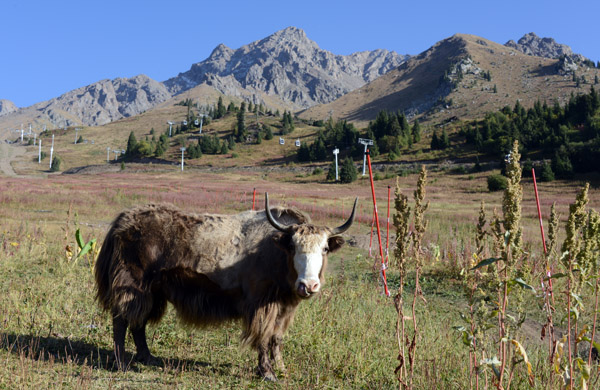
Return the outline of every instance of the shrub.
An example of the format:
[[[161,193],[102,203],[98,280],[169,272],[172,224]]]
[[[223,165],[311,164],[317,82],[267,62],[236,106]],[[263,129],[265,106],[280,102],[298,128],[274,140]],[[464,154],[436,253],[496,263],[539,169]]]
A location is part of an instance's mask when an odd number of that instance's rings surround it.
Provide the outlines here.
[[[50,169],[51,172],[56,172],[60,170],[61,160],[58,156],[55,155],[52,160],[52,165]]]
[[[342,165],[340,173],[339,178],[342,183],[350,183],[356,180],[358,175],[356,167],[352,159],[348,157],[344,161]]]
[[[545,182],[550,182],[554,180],[555,180],[555,176],[550,164],[548,162],[544,162],[544,163],[541,168],[540,179],[540,181]]]
[[[319,175],[323,173],[323,169],[319,167],[318,167],[313,170],[312,175]]]
[[[502,174],[496,174],[489,176],[487,179],[488,190],[491,192],[504,190],[506,189],[508,184],[507,179],[506,177],[501,175]]]

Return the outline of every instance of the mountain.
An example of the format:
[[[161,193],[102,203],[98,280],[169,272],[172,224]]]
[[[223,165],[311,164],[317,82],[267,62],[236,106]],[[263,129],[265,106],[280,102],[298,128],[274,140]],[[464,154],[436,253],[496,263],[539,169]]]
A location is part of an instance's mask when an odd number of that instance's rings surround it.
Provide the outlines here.
[[[78,125],[95,126],[104,124],[112,121],[137,115],[165,101],[171,97],[164,85],[144,75],[138,75],[131,78],[118,78],[111,80],[106,79],[68,92],[58,97],[14,111],[2,119],[11,124],[31,122],[53,126],[71,126]]]
[[[350,55],[336,55],[328,51],[320,49],[316,43],[308,38],[303,30],[293,27],[289,27],[263,39],[246,45],[234,50],[222,44],[216,47],[206,60],[192,65],[191,69],[163,82],[171,93],[175,95],[201,84],[206,84],[229,96],[241,96],[249,91],[255,95],[254,104],[264,100],[261,96],[275,96],[295,109],[305,108],[318,104],[327,103],[373,80],[404,62],[408,57],[384,50],[358,52]]]
[[[6,114],[1,121],[3,126],[12,126],[29,122],[49,124],[55,126],[83,124],[89,126],[95,126],[136,115],[171,99],[178,101],[212,89],[211,96],[222,94],[257,103],[263,103],[274,109],[295,110],[329,102],[371,81],[402,63],[408,57],[384,50],[364,51],[345,56],[339,55],[320,49],[316,43],[308,39],[304,31],[294,27],[289,27],[263,39],[234,50],[222,45],[217,46],[206,60],[192,65],[190,70],[161,83],[144,75],[100,81],[68,92],[56,98],[16,111],[6,102]]]
[[[553,38],[541,38],[532,32],[527,34],[526,34],[518,40],[518,44],[513,41],[515,40],[510,40],[504,45],[517,50],[528,55],[556,59],[562,56],[568,56],[577,58],[582,61],[586,58],[581,55],[573,53],[572,49],[566,45],[557,43]]]
[[[3,99],[0,99],[0,116],[8,115],[9,114],[18,110],[17,106],[11,101]]]
[[[423,120],[439,123],[456,119],[472,119],[484,116],[488,112],[497,110],[507,105],[512,107],[518,99],[524,107],[531,107],[536,100],[566,104],[571,93],[587,92],[590,85],[600,73],[598,69],[581,64],[578,69],[570,67],[569,57],[554,59],[527,55],[515,49],[473,35],[457,34],[439,42],[419,55],[412,57],[400,66],[360,88],[351,92],[328,104],[312,107],[299,114],[305,119],[325,119],[332,113],[335,118],[351,120],[363,125],[374,118],[380,110],[401,111],[412,117],[418,116]],[[579,81],[574,80],[575,69]]]

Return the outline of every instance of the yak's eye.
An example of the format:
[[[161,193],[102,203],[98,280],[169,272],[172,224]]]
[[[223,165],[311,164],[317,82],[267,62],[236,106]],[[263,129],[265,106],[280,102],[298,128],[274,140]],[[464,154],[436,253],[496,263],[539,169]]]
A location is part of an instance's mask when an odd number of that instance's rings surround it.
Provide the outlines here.
[[[324,249],[323,247],[323,254],[327,254],[329,252],[329,248],[325,247]]]

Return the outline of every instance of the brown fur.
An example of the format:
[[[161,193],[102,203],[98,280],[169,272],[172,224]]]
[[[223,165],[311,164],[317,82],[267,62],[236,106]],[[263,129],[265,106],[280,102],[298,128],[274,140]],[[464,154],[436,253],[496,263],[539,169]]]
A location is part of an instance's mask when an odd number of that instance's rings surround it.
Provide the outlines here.
[[[291,233],[283,233],[275,230],[266,219],[265,212],[247,212],[231,216],[187,214],[170,205],[149,205],[122,212],[115,220],[106,236],[95,267],[98,300],[103,309],[113,314],[116,362],[124,369],[124,340],[127,327],[131,328],[137,349],[137,357],[143,360],[151,359],[145,338],[145,323],[159,321],[164,314],[167,302],[171,302],[184,322],[199,326],[240,319],[243,324],[242,340],[259,351],[259,373],[268,379],[276,379],[268,357],[268,352],[279,366],[283,366],[280,350],[282,336],[291,323],[297,306],[302,299],[295,292],[294,283],[297,277],[293,264],[293,235],[323,234],[329,229],[312,225],[308,217],[294,209],[274,208],[272,212],[280,223],[294,226]],[[336,250],[344,241],[340,237],[330,237],[330,249]],[[325,255],[320,278],[326,263]]]

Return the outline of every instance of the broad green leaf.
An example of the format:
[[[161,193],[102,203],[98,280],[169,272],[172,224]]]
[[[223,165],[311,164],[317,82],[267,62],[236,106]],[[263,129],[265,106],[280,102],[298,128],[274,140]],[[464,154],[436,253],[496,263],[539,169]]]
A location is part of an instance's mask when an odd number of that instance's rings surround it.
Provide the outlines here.
[[[561,278],[567,276],[567,274],[563,273],[556,273],[548,277],[547,277],[542,280],[547,281],[551,279],[556,279]]]
[[[571,297],[574,298],[577,303],[577,305],[583,308],[583,302],[580,296],[576,294],[572,293],[571,292]]]
[[[535,288],[527,284],[524,280],[520,278],[517,278],[513,280],[515,282],[521,286],[523,288],[531,290],[535,293]]]
[[[577,308],[573,307],[574,308],[571,308],[570,314],[574,319],[576,322],[579,318],[579,310],[578,312]]]
[[[75,237],[78,245],[80,249],[84,247],[83,242],[81,234],[80,229],[78,228],[75,233]]]
[[[93,245],[96,241],[96,239],[92,239],[83,246],[78,254],[76,258],[78,258],[87,254],[91,249]]]
[[[480,365],[483,365],[490,366],[492,369],[498,380],[499,378],[500,380],[500,374],[499,367],[501,363],[495,355],[493,358],[489,359],[484,359],[480,361]]]
[[[487,258],[489,259],[485,259],[480,262],[475,266],[472,268],[470,269],[473,270],[489,265],[494,263],[500,260],[503,260],[500,258]]]

